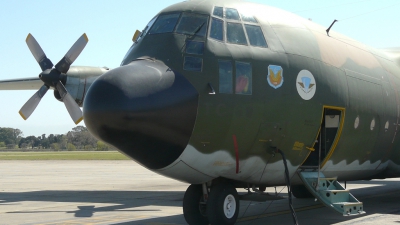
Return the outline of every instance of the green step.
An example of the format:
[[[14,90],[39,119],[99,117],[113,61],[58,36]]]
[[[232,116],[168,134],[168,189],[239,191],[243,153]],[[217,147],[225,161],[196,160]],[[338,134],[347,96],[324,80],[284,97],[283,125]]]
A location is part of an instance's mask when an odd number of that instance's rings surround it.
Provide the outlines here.
[[[343,202],[349,202],[349,196],[350,194],[348,190],[322,190],[324,191],[319,191],[322,197],[323,197],[332,203]]]
[[[336,202],[338,203],[333,203],[332,205],[334,208],[338,208],[343,211],[343,216],[348,216],[364,214],[365,213],[363,210],[363,204],[360,202]]]
[[[363,207],[363,203],[358,201],[355,197],[338,182],[336,178],[326,178],[322,172],[315,172],[299,171],[298,174],[306,187],[316,198],[326,206],[340,213],[344,216],[348,216],[364,214]]]

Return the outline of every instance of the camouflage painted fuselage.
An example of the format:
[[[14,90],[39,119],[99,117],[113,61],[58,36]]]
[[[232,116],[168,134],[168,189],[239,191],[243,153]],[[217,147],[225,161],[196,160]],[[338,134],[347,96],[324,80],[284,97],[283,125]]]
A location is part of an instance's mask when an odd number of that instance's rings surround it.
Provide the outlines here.
[[[239,45],[215,40],[209,37],[210,24],[207,24],[207,35],[203,37],[174,33],[148,34],[138,41],[123,61],[124,65],[138,58],[153,58],[163,62],[172,69],[182,74],[195,88],[199,94],[197,115],[194,128],[187,147],[178,159],[167,167],[155,170],[155,172],[190,183],[201,183],[220,177],[256,184],[275,185],[284,183],[282,158],[272,153],[271,149],[280,149],[284,151],[289,162],[289,169],[292,176],[303,163],[314,146],[320,129],[324,107],[341,109],[342,115],[340,128],[335,138],[336,142],[323,162],[322,169],[326,176],[336,176],[342,180],[353,180],[377,177],[400,176],[400,138],[398,134],[400,95],[400,56],[371,48],[333,31],[326,35],[326,28],[287,12],[271,7],[239,1],[187,1],[169,7],[161,11],[160,15],[175,12],[191,12],[211,17],[215,6],[250,11],[256,19],[265,37],[268,47],[264,48],[247,45]],[[248,95],[220,93],[219,64],[221,60],[229,61],[234,65],[238,62],[250,63],[252,70],[252,93]],[[185,57],[192,55],[185,50],[186,40],[204,42],[204,53],[199,57],[203,59],[201,71],[188,71],[183,69]],[[281,77],[268,77],[271,68],[278,68]],[[308,81],[301,82],[300,71],[308,70]],[[233,71],[233,86],[238,82]],[[209,83],[215,90],[216,94],[210,94],[211,90]]]

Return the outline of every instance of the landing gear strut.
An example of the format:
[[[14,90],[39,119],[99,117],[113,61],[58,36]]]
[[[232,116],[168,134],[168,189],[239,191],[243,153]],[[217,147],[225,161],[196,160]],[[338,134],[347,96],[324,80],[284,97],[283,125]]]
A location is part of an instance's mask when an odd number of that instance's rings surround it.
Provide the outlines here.
[[[204,201],[204,197],[201,185],[191,185],[186,191],[183,202],[183,210],[186,221],[191,225],[201,225],[205,224],[218,225],[231,225],[235,223],[237,219],[239,211],[239,201],[238,194],[234,186],[228,183],[219,183],[212,187],[205,206]]]

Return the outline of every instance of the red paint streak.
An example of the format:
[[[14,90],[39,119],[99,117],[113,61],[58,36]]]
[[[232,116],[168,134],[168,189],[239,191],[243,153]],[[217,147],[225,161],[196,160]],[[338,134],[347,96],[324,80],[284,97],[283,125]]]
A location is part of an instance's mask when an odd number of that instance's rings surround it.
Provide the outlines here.
[[[239,160],[238,145],[236,135],[231,136],[233,137],[234,146],[235,150],[236,160],[236,174],[240,173],[239,172]]]

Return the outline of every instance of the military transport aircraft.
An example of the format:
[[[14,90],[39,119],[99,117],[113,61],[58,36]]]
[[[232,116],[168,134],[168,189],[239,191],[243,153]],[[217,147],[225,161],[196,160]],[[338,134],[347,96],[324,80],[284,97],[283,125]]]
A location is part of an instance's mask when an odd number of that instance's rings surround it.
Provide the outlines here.
[[[0,90],[38,90],[19,111],[24,120],[31,115],[48,89],[54,89],[54,97],[65,104],[74,123],[79,123],[83,118],[87,127],[93,135],[113,146],[145,167],[159,174],[191,184],[185,194],[183,202],[184,217],[189,224],[234,224],[238,216],[240,197],[235,188],[246,188],[261,196],[267,186],[288,185],[296,197],[308,197],[312,194],[324,204],[346,216],[364,213],[363,204],[341,186],[338,181],[396,177],[400,176],[400,138],[398,134],[400,122],[400,49],[379,50],[371,48],[331,30],[328,35],[326,28],[287,12],[271,7],[235,0],[191,0],[170,6],[155,16],[141,32],[137,31],[133,38],[134,43],[117,69],[71,66],[89,40],[84,33],[55,67],[30,33],[26,39],[29,48],[42,70],[39,78],[15,79],[0,82]]]

